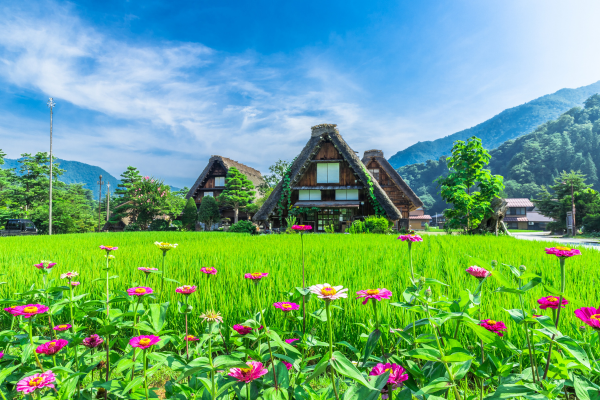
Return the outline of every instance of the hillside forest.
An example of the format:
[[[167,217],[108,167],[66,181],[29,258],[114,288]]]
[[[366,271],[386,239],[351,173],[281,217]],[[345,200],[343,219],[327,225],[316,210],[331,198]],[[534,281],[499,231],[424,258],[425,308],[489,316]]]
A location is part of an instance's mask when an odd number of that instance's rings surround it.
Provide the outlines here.
[[[586,183],[596,190],[600,189],[598,170],[600,166],[600,95],[596,94],[586,100],[583,107],[574,107],[556,119],[541,125],[533,132],[513,140],[507,141],[497,148],[490,151],[491,159],[489,165],[491,172],[503,176],[505,187],[503,197],[514,198],[537,198],[543,191],[541,186],[552,186],[563,171],[580,171],[585,177]],[[409,165],[399,168],[398,172],[422,200],[429,214],[441,212],[448,207],[439,194],[438,178],[449,173],[445,155],[437,160],[429,160],[424,163]]]

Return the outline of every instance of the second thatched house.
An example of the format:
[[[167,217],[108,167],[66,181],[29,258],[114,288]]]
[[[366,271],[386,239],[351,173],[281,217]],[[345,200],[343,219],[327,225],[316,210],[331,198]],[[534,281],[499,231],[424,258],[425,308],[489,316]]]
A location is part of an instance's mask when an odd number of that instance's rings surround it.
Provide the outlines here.
[[[269,224],[274,228],[284,227],[285,223],[284,219],[291,215],[296,216],[301,224],[312,225],[315,231],[324,231],[326,226],[333,227],[334,231],[344,231],[354,220],[373,215],[382,215],[397,226],[408,227],[408,212],[422,203],[399,176],[383,170],[377,178],[373,174],[377,168],[373,167],[371,173],[342,137],[334,124],[321,124],[313,127],[309,141],[253,219],[257,222]],[[389,183],[397,186],[387,191],[378,181],[384,177],[384,186]],[[390,199],[390,195],[397,199],[397,205]]]

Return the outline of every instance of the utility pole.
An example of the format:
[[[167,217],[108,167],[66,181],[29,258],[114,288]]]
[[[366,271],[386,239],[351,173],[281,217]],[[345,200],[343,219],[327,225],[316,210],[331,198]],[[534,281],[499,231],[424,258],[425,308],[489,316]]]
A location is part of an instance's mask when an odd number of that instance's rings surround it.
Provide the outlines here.
[[[111,183],[107,182],[107,194],[106,219],[107,223],[109,221],[110,213],[110,184]]]
[[[98,232],[100,232],[101,228],[101,207],[102,191],[102,187],[103,183],[102,179],[102,175],[99,176],[99,180],[97,183],[99,186],[99,198],[98,196],[99,201],[98,214],[99,212],[98,221]]]
[[[575,213],[574,194],[573,185],[573,181],[571,178],[571,190],[572,210],[572,215],[573,233],[573,237],[575,238],[577,233],[576,224]]]
[[[49,235],[52,235],[52,195],[53,173],[53,167],[52,146],[53,120],[53,107],[57,104],[53,102],[53,98],[49,98],[47,105],[50,109],[50,166],[49,189]]]

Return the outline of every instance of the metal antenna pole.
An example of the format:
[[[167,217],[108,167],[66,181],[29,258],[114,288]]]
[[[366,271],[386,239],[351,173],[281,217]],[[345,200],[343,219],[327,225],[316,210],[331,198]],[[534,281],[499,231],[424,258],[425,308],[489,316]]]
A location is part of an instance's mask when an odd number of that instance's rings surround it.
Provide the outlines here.
[[[106,219],[107,223],[109,221],[110,213],[110,184],[111,183],[107,182],[107,194]]]
[[[53,177],[53,166],[52,145],[53,123],[53,107],[57,104],[53,102],[53,98],[49,98],[47,105],[50,109],[50,165],[49,188],[49,235],[52,235],[52,199]]]
[[[97,182],[99,186],[99,195],[98,200],[99,198],[98,205],[98,214],[99,212],[98,221],[98,232],[100,232],[101,228],[101,208],[102,190],[102,186],[103,184],[102,179],[102,175],[99,176],[99,181]]]

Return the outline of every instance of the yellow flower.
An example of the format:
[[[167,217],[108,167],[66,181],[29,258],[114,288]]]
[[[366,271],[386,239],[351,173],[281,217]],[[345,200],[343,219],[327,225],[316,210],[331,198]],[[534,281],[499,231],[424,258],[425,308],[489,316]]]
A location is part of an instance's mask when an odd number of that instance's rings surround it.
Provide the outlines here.
[[[154,244],[161,250],[165,252],[171,249],[177,248],[178,244],[172,244],[164,242],[155,242]]]

